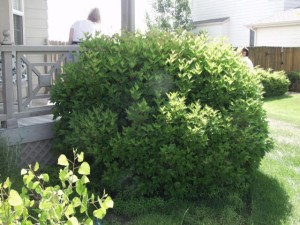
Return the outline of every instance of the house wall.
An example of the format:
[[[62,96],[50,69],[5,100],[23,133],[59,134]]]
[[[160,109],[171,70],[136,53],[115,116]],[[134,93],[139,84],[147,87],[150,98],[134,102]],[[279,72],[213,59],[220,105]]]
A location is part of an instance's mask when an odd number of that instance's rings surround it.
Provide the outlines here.
[[[245,25],[252,23],[256,21],[267,17],[273,14],[284,10],[285,6],[285,1],[290,4],[285,7],[289,7],[293,5],[291,2],[295,0],[221,0],[212,0],[208,1],[200,0],[192,0],[191,5],[192,15],[193,21],[199,21],[219,18],[226,17],[230,17],[230,22],[228,25],[228,33],[229,39],[232,45],[238,47],[244,46],[248,46],[250,41],[250,30]]]
[[[292,26],[271,27],[265,28],[258,28],[256,31],[256,46],[269,46],[290,47],[300,47],[300,24]],[[279,35],[273,35],[275,34],[281,34]]]
[[[2,35],[3,30],[11,30],[11,39],[13,39],[13,31],[12,33],[13,27],[13,18],[11,13],[12,11],[12,5],[11,0],[0,0],[0,43],[2,42],[3,38],[3,33]]]
[[[298,7],[300,6],[300,1],[298,0],[285,0],[284,6],[284,10],[285,10]]]
[[[199,33],[200,31],[204,31],[209,33],[212,36],[228,36],[229,34],[228,32],[229,22],[223,22],[223,23],[205,24],[201,25],[201,27],[197,27],[194,31],[195,33]]]
[[[47,6],[47,0],[26,0],[24,1],[25,7],[25,19],[24,23],[25,27],[25,44],[28,45],[44,45],[45,41],[48,37],[48,24],[47,19],[48,21]]]

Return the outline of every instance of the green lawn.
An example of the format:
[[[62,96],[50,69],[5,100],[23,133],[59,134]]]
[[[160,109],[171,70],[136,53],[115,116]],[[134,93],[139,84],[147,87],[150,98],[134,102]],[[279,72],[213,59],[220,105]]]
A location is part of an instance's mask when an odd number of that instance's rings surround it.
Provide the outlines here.
[[[292,225],[300,224],[300,94],[291,94],[278,98],[271,98],[266,100],[264,106],[267,112],[268,116],[270,131],[275,143],[274,150],[268,153],[264,158],[261,164],[258,176],[254,186],[253,203],[253,209],[252,214],[253,224]]]

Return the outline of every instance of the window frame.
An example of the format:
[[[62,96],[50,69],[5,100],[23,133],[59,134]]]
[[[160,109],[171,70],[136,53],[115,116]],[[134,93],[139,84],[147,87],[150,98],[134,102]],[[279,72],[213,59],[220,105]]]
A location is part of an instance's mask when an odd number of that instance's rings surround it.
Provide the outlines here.
[[[24,0],[15,0],[18,1],[19,6],[20,10],[15,8],[14,1],[13,2],[12,10],[13,18],[13,23],[14,39],[15,44],[17,39],[15,36],[16,32],[14,17],[15,15],[20,17],[21,19],[21,29],[20,27],[22,37],[19,39],[21,39],[21,43],[17,43],[23,45],[24,45],[25,40],[24,29]]]

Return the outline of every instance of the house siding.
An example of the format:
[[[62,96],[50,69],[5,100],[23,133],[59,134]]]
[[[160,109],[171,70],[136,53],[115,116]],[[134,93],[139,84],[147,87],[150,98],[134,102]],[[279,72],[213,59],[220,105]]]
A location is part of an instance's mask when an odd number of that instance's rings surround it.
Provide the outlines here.
[[[228,25],[228,34],[230,43],[234,46],[239,47],[244,46],[248,46],[250,42],[250,30],[245,25],[249,24],[260,19],[262,19],[275,13],[284,10],[284,0],[232,0],[212,0],[208,1],[200,0],[191,0],[191,8],[193,21],[199,21],[212,19],[224,17],[230,17],[230,22]]]
[[[12,4],[10,0],[0,0],[0,42],[1,42],[3,38],[3,33],[1,33],[5,30],[10,30],[11,40],[15,39],[14,38],[13,28],[13,24],[12,9]]]
[[[229,35],[228,30],[229,25],[229,21],[225,21],[227,22],[218,23],[206,24],[202,24],[201,27],[202,28],[198,27],[194,30],[194,33],[198,33],[202,31],[206,31],[207,32],[212,36],[227,36]]]
[[[47,19],[48,21],[47,6],[47,0],[26,0],[25,2],[24,0],[25,6],[25,25],[25,44],[28,45],[44,45],[45,41],[48,37],[48,26]]]
[[[284,6],[284,10],[295,8],[300,6],[300,1],[298,0],[285,0]]]
[[[298,24],[299,25],[291,26],[274,27],[262,28],[258,28],[257,31],[256,42],[256,46],[269,46],[290,47],[300,47],[300,25]],[[279,35],[273,35],[275,34],[281,34]]]

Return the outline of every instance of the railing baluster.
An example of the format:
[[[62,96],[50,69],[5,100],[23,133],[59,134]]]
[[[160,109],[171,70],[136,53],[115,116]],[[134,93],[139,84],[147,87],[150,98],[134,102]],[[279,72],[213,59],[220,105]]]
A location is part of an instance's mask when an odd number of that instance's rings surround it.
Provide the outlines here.
[[[19,53],[17,51],[16,54],[16,77],[17,93],[18,110],[18,112],[21,112],[23,110],[22,107],[22,81],[21,62],[21,57]]]
[[[14,45],[14,43],[9,40],[9,31],[4,31],[4,38],[0,46],[0,50],[2,58],[3,84],[2,82],[4,112],[0,116],[2,127],[17,127],[17,119],[26,117],[42,115],[51,113],[51,106],[39,101],[43,99],[47,100],[49,97],[48,91],[41,94],[41,90],[50,88],[53,79],[63,71],[61,67],[65,65],[68,61],[68,57],[69,53],[79,51],[79,46],[30,46]],[[13,80],[13,63],[12,53],[16,54],[16,88],[14,87]],[[23,63],[26,64],[27,71],[26,75],[27,79],[26,82],[23,76]],[[28,84],[28,93],[23,94],[24,84]],[[31,107],[26,107],[34,100],[38,101]],[[32,59],[37,56],[39,56],[37,63]],[[14,98],[14,88],[17,89],[17,94]],[[17,102],[17,109],[14,108],[15,98]],[[37,78],[37,84],[35,80],[35,74]]]
[[[3,121],[1,125],[2,127],[11,128],[17,127],[17,120],[14,116],[13,101],[13,87],[12,66],[12,62],[13,42],[10,41],[10,34],[7,30],[6,32],[5,30],[6,34],[2,33],[5,35],[4,40],[2,43],[3,47],[5,45],[9,48],[5,48],[7,49],[1,51],[2,61],[2,68],[3,90],[4,113],[7,117],[6,121]]]

